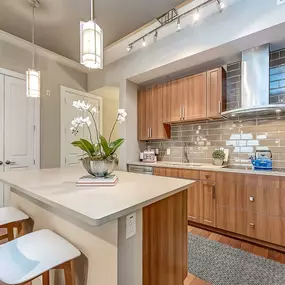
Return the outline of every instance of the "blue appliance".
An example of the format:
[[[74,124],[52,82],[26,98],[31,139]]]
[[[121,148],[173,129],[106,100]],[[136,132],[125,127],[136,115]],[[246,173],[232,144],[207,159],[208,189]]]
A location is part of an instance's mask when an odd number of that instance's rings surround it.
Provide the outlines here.
[[[255,157],[251,156],[250,159],[253,166],[255,170],[272,170],[272,152],[269,150],[256,150],[255,155]]]

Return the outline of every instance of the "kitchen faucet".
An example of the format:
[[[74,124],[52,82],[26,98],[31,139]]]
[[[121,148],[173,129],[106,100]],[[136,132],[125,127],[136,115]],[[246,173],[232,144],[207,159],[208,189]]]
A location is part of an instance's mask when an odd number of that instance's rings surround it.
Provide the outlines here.
[[[189,163],[190,161],[188,154],[188,147],[190,146],[194,147],[192,146],[196,146],[196,143],[194,142],[185,142],[183,145],[183,153],[182,162],[185,163]]]

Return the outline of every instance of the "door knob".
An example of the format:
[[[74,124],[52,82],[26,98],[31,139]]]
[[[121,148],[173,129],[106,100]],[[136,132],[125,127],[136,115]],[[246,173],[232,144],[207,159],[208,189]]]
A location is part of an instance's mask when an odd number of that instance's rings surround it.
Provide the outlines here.
[[[252,196],[250,196],[249,199],[252,203],[254,201],[254,197]]]
[[[7,165],[12,165],[16,164],[16,162],[12,162],[8,160],[4,163]]]

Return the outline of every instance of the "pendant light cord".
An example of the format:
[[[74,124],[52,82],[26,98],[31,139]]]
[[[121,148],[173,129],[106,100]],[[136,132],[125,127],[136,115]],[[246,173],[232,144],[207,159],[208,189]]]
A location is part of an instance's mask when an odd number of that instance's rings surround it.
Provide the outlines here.
[[[94,2],[93,1],[95,0],[91,0],[91,21],[94,20]]]
[[[33,4],[33,20],[32,33],[32,37],[33,51],[33,55],[32,68],[35,69],[35,46],[34,42],[35,38],[35,7]]]

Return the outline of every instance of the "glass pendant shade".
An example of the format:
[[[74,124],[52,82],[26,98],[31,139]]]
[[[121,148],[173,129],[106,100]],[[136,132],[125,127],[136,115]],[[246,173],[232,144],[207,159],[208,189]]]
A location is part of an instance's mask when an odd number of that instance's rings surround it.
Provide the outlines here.
[[[33,69],[28,69],[28,71],[26,71],[26,87],[27,97],[34,98],[39,98],[40,96],[40,72]]]
[[[86,22],[81,22],[80,25],[80,60],[83,65],[91,69],[103,69],[103,30],[97,25],[95,21],[90,21]]]

